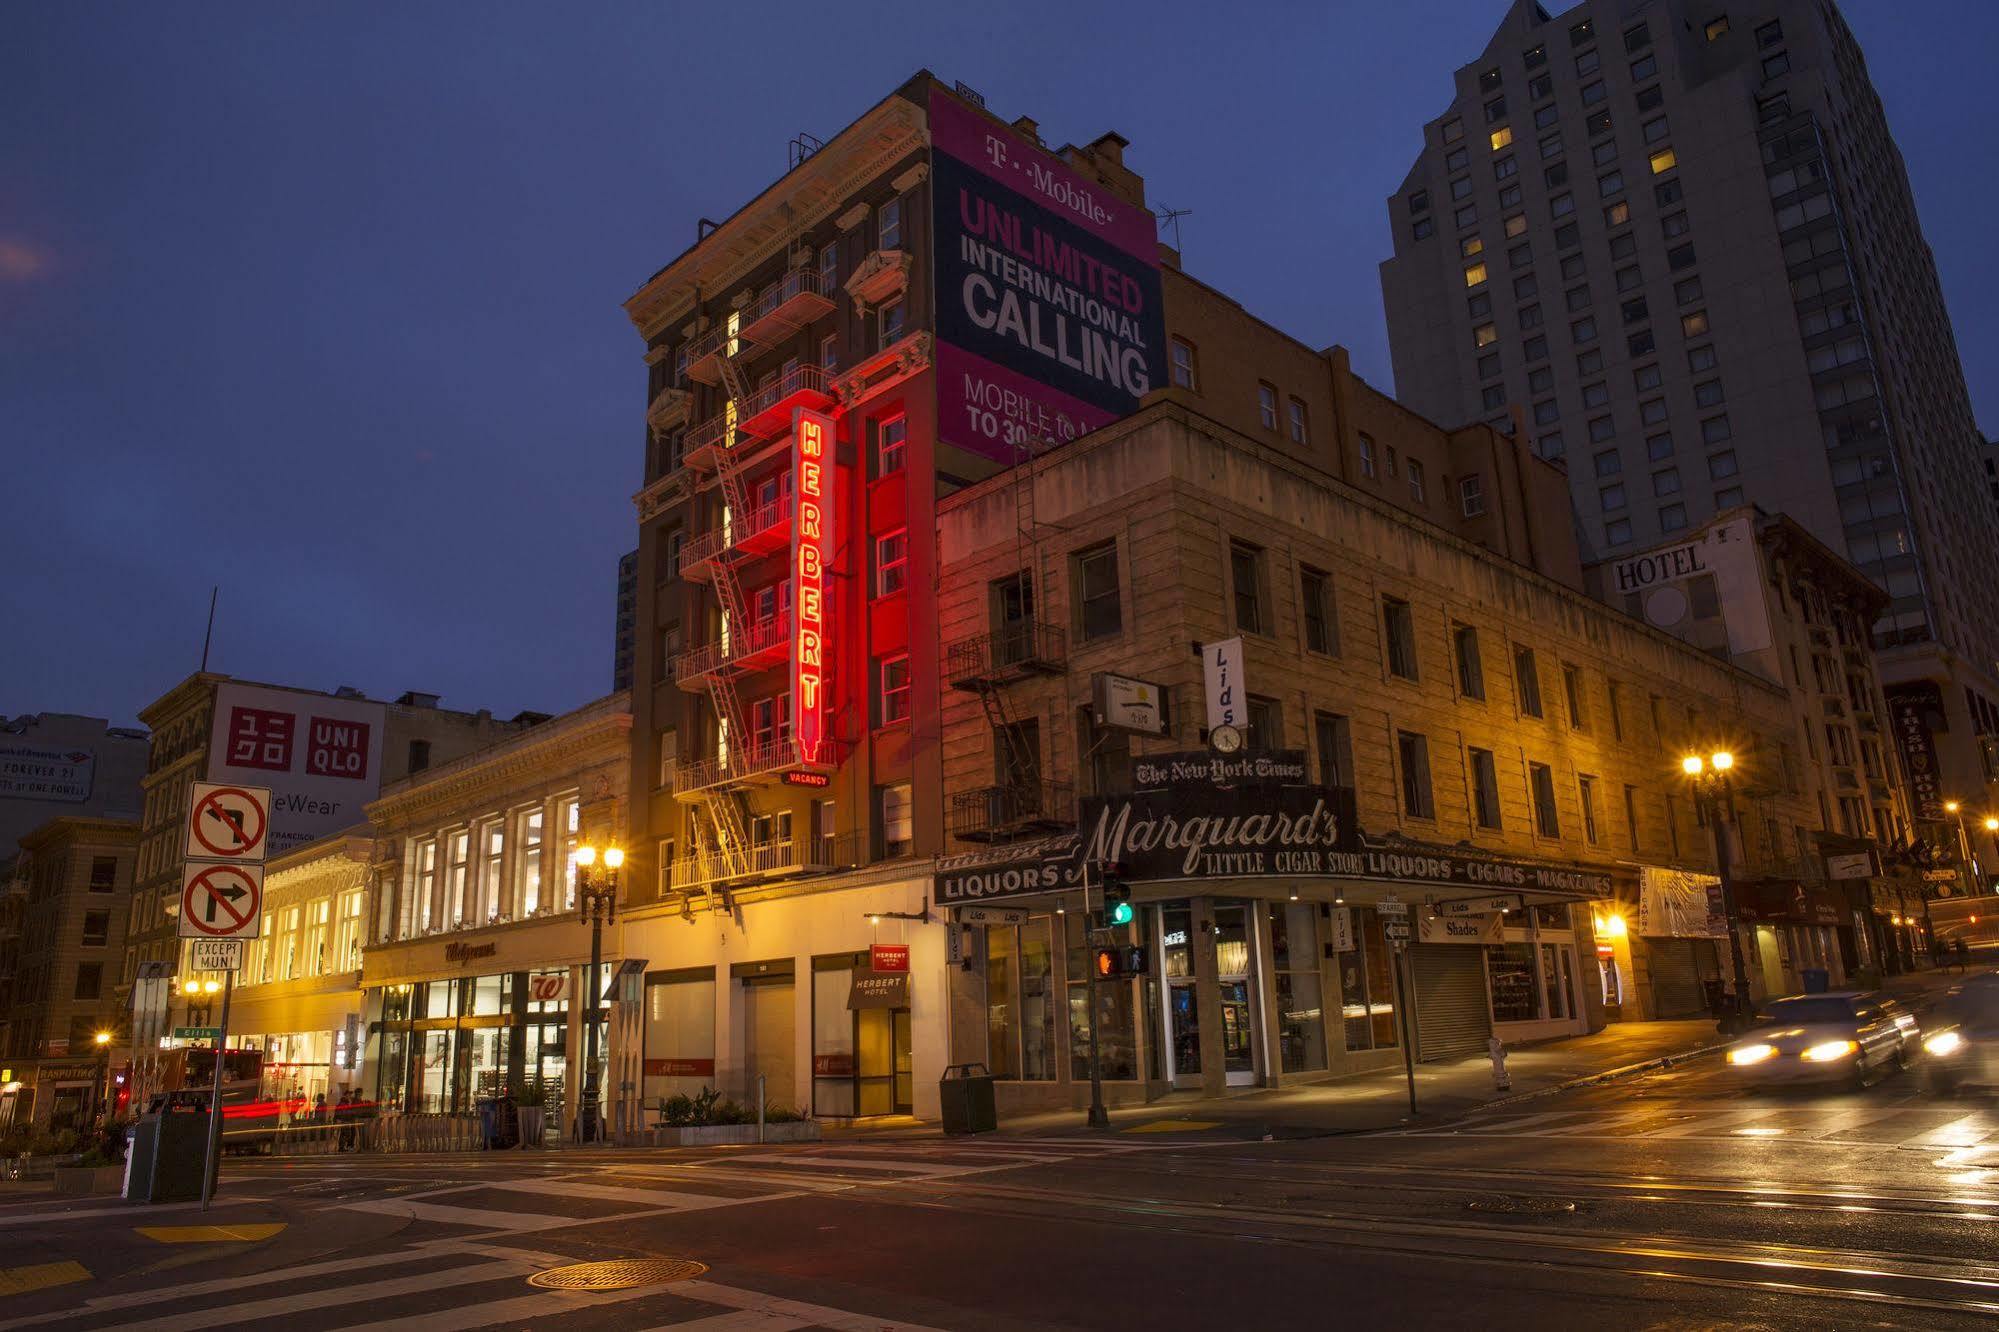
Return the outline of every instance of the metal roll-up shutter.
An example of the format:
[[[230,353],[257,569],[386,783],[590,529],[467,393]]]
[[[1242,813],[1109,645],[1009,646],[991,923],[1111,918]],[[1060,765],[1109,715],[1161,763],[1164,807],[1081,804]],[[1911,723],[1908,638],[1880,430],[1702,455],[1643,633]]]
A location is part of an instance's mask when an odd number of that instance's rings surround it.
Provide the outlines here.
[[[1410,950],[1415,994],[1414,1016],[1417,1028],[1417,1058],[1427,1061],[1484,1052],[1491,1030],[1482,947],[1458,945],[1417,945]]]
[[[1704,1014],[1707,1008],[1695,952],[1705,941],[1660,938],[1649,940],[1650,982],[1655,1017],[1662,1019]]]

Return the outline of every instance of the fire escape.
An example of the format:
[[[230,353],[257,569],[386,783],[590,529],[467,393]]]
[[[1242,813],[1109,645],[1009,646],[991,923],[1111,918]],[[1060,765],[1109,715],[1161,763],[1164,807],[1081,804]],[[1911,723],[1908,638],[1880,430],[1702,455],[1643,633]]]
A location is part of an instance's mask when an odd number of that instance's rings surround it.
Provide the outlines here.
[[[685,581],[710,585],[719,613],[718,633],[711,641],[675,657],[671,671],[682,690],[707,694],[716,722],[715,755],[683,762],[675,775],[675,797],[700,809],[700,843],[693,847],[694,882],[707,886],[805,866],[787,844],[780,855],[753,842],[749,788],[798,767],[796,747],[788,736],[757,743],[744,702],[744,686],[752,677],[790,663],[793,646],[791,615],[782,607],[759,618],[743,583],[747,569],[790,546],[795,504],[787,491],[754,503],[748,474],[785,451],[794,408],[824,409],[832,404],[819,366],[789,363],[752,388],[747,369],[761,348],[790,335],[832,309],[815,270],[798,266],[689,346],[689,378],[721,388],[726,399],[721,413],[687,431],[683,456],[698,489],[714,483],[721,495],[718,525],[691,538],[682,549],[677,574]]]
[[[1028,746],[1007,708],[1007,686],[1037,676],[1060,676],[1066,672],[1066,637],[1060,627],[1037,620],[1039,569],[1033,476],[1026,464],[1051,445],[1020,438],[1014,445],[1012,496],[1015,513],[1016,575],[992,588],[992,632],[956,641],[945,648],[945,677],[951,687],[977,696],[993,738],[996,776],[995,785],[951,793],[947,815],[948,831],[964,841],[1000,842],[1037,835],[1073,825],[1075,817],[1073,785],[1042,779],[1040,755]]]

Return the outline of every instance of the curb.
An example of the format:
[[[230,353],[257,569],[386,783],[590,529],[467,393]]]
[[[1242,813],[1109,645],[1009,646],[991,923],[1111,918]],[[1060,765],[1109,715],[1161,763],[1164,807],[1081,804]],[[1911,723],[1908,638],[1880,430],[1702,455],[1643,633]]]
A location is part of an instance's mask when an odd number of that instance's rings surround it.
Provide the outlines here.
[[[1534,1100],[1565,1091],[1609,1082],[1643,1073],[1671,1067],[1724,1050],[1730,1042],[1722,1041],[1713,1044],[1654,1058],[1596,1073],[1583,1075],[1546,1087],[1486,1102],[1478,1109],[1486,1110]]]

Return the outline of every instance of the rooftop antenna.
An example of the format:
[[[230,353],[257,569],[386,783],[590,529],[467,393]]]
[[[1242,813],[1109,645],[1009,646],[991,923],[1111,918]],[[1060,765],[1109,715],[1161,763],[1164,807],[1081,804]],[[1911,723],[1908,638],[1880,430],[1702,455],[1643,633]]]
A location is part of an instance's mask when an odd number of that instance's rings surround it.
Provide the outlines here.
[[[211,594],[211,603],[209,608],[200,670],[204,673],[208,671],[209,658],[219,585],[212,585]]]
[[[1174,209],[1162,207],[1155,215],[1157,224],[1161,229],[1170,224],[1174,236],[1173,247],[1178,252],[1181,248],[1180,218],[1192,214],[1193,209]]]

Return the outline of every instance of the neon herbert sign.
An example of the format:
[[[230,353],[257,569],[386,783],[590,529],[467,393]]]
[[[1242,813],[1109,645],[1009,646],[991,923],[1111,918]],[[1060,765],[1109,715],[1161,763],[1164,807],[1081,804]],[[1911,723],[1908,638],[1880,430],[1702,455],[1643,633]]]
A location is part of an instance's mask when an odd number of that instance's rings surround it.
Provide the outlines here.
[[[796,520],[793,541],[794,617],[792,667],[795,733],[799,758],[806,763],[819,763],[825,736],[825,568],[833,553],[834,462],[832,458],[833,422],[823,414],[801,409],[794,415]]]

